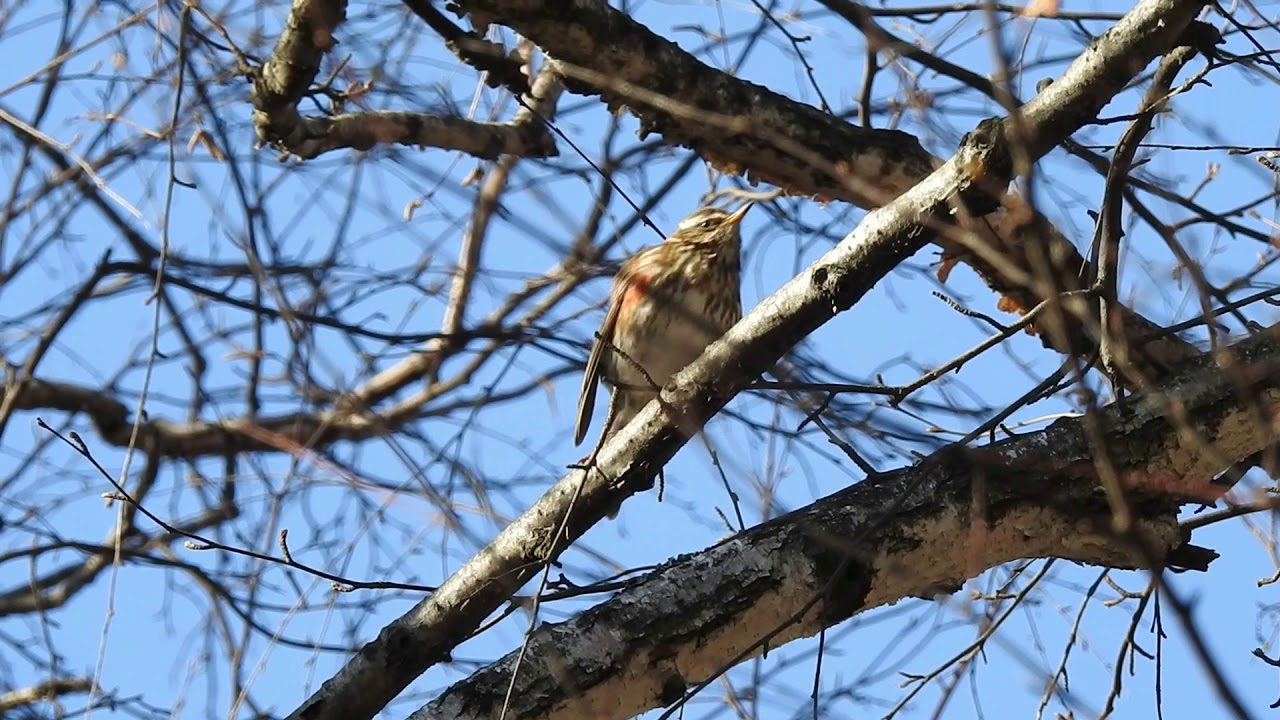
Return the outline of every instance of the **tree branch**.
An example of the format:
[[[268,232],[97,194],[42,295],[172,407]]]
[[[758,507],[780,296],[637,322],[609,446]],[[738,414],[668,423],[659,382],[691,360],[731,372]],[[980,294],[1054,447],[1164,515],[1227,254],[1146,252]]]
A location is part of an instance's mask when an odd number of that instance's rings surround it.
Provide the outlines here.
[[[659,133],[666,142],[691,149],[724,171],[771,183],[793,194],[842,199],[864,208],[879,208],[934,170],[942,161],[928,153],[914,136],[901,131],[860,127],[711,67],[602,1],[552,4],[524,0],[458,0],[477,25],[501,22],[528,38],[559,63],[572,91],[600,95],[612,111],[625,107],[639,117],[642,133]],[[946,256],[969,263],[993,290],[1004,296],[1003,308],[1025,311],[1060,290],[1086,288],[1093,274],[1088,264],[1051,222],[1012,195],[1004,207],[967,232],[936,237]],[[1082,85],[1065,74],[1021,114],[1053,112],[1055,122],[1027,116],[1027,136],[1018,139],[1032,157],[1039,157],[1067,136],[1062,124],[1077,128],[1094,119],[1120,88],[1090,82],[1101,76],[1131,77],[1130,57],[1152,57],[1156,38],[1142,35],[1142,13],[1130,13],[1079,56],[1094,65]],[[1172,336],[1149,339],[1158,326],[1129,309],[1119,307],[1139,369],[1154,377],[1197,353],[1194,348]],[[1054,350],[1073,357],[1098,347],[1097,309],[1080,307],[1066,334],[1040,336]],[[1174,13],[1179,34],[1203,3],[1167,1],[1159,5]],[[1161,35],[1165,42],[1180,35]]]
[[[7,712],[48,700],[52,700],[64,695],[88,692],[94,684],[90,678],[69,677],[46,680],[32,687],[18,688],[0,693],[0,711]]]
[[[288,717],[300,720],[371,718],[426,669],[442,661],[516,590],[631,493],[651,486],[656,473],[686,441],[686,429],[696,428],[812,331],[859,300],[876,282],[924,245],[928,233],[946,227],[957,195],[981,201],[983,187],[1008,185],[1012,142],[1020,142],[1034,160],[1092,117],[1085,110],[1120,91],[1153,57],[1170,49],[1202,4],[1185,0],[1149,0],[1140,3],[1069,67],[1062,79],[1026,105],[1016,136],[1003,121],[987,121],[970,134],[952,159],[882,209],[870,213],[853,233],[759,305],[664,388],[659,402],[652,402],[600,451],[598,471],[572,471],[440,586],[439,590],[396,619]],[[539,43],[546,39],[538,17],[547,14],[566,24],[557,32],[577,44],[617,58],[607,42],[613,35],[585,33],[581,18],[631,22],[598,3],[579,2],[557,5],[529,1],[475,5],[507,5],[526,27],[522,33]],[[702,78],[730,109],[750,96],[765,103],[772,94],[697,65],[710,73]],[[648,49],[654,62],[669,60],[675,47],[658,37]],[[686,79],[669,75],[669,88],[688,90]],[[870,157],[885,157],[882,145]]]
[[[1110,442],[1120,448],[1116,470],[1125,481],[1141,546],[1136,548],[1110,532],[1111,513],[1091,461],[1096,449],[1081,418],[1064,419],[1039,432],[978,449],[952,445],[919,464],[859,484],[649,573],[604,603],[564,623],[544,625],[533,632],[522,653],[515,652],[458,683],[410,717],[414,720],[491,718],[510,696],[509,716],[531,719],[629,717],[678,700],[685,690],[762,651],[815,634],[859,613],[903,599],[955,592],[965,580],[1001,563],[1030,558],[1053,557],[1108,567],[1133,569],[1164,562],[1184,541],[1176,518],[1179,499],[1214,497],[1225,490],[1208,485],[1224,458],[1239,459],[1262,449],[1275,434],[1280,397],[1280,325],[1235,347],[1229,364],[1201,356],[1161,387],[1104,409],[1098,417]],[[1175,400],[1192,425],[1166,411]],[[1260,424],[1254,394],[1262,396],[1265,416]],[[510,676],[523,654],[514,687]]]
[[[324,55],[338,43],[334,33],[345,18],[346,4],[343,0],[294,0],[283,32],[278,39],[270,59],[254,74],[252,95],[252,120],[260,141],[306,160],[336,149],[368,150],[379,144],[397,144],[419,147],[437,147],[491,159],[503,154],[540,158],[556,156],[556,144],[542,122],[483,123],[460,118],[405,111],[373,111],[335,114],[328,116],[301,116],[296,105],[311,91]],[[467,36],[450,40],[451,48],[461,42],[471,58],[478,58],[483,41]],[[504,72],[504,82],[511,82]]]

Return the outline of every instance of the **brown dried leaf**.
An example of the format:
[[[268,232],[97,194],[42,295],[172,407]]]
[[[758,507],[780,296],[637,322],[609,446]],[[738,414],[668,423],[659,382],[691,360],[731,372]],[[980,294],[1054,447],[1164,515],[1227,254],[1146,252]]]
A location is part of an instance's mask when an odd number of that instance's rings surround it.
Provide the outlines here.
[[[483,171],[480,165],[476,165],[459,183],[461,187],[468,187],[479,181],[483,176]]]
[[[1017,314],[1021,315],[1025,313],[1025,309],[1017,301],[1006,295],[1001,295],[997,303],[997,309],[1003,312],[1013,314]]]
[[[203,146],[210,156],[216,161],[221,162],[226,161],[226,156],[214,142],[211,136],[202,128],[198,128],[192,134],[188,142],[187,147],[188,153],[192,153],[197,145]]]
[[[997,303],[997,309],[1003,312],[1013,314],[1023,315],[1027,312],[1027,308],[1023,307],[1017,300],[1007,295],[1001,295]],[[1033,322],[1025,327],[1025,331],[1027,335],[1034,336],[1038,335],[1038,330]]]
[[[942,283],[946,283],[951,272],[960,261],[960,256],[943,253],[940,258],[940,262],[936,274],[937,279]]]

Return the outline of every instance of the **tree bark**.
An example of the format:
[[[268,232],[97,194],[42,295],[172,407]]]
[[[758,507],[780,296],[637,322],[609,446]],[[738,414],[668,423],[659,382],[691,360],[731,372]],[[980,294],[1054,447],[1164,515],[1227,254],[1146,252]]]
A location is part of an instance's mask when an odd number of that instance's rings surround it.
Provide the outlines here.
[[[1189,363],[1158,389],[1107,407],[1098,415],[1134,513],[1134,530],[1120,537],[1111,531],[1112,514],[1093,466],[1094,448],[1082,417],[1060,420],[1044,430],[978,449],[952,445],[919,464],[859,484],[735,536],[702,552],[679,558],[637,580],[605,602],[561,624],[544,624],[532,633],[524,647],[458,683],[410,717],[414,720],[490,720],[509,702],[506,716],[529,720],[626,718],[679,700],[689,691],[742,661],[793,640],[808,637],[864,611],[909,598],[953,593],[969,578],[1007,561],[1050,557],[1115,568],[1150,568],[1159,573],[1170,552],[1184,543],[1176,517],[1180,500],[1210,500],[1226,490],[1207,483],[1228,464],[1263,449],[1275,434],[1280,385],[1280,325],[1237,346],[1217,361],[1207,355]]]
[[[990,203],[989,187],[1001,193],[1010,180],[1014,146],[1034,160],[1093,118],[1093,113],[1157,56],[1173,47],[1203,4],[1186,0],[1143,1],[1072,63],[1061,79],[1023,107],[1016,133],[1007,121],[988,121],[971,133],[953,158],[880,209],[871,212],[851,235],[764,301],[665,387],[660,401],[651,404],[599,452],[597,472],[571,471],[431,595],[393,622],[289,716],[301,720],[370,718],[429,667],[448,659],[449,653],[539,570],[631,494],[651,486],[656,473],[686,441],[689,434],[811,332],[858,301],[876,282],[924,245],[933,232],[949,227],[958,196]],[[580,23],[609,10],[602,2],[549,3],[545,2],[468,2],[469,9],[484,9],[541,45],[554,42],[531,24],[545,13],[567,40],[589,45]],[[733,80],[754,90],[734,93],[722,76],[702,79],[729,94],[719,96],[720,108],[770,116],[749,102],[766,103],[768,91]],[[612,59],[631,51],[647,50],[631,58],[642,65],[674,56],[673,44],[657,44],[609,49]],[[671,76],[671,93],[684,86]],[[862,162],[850,146],[849,163]],[[821,177],[820,166],[804,171]],[[800,130],[784,123],[777,131]],[[826,117],[814,110],[813,121]],[[631,22],[619,14],[613,21]],[[883,158],[883,147],[871,159]],[[612,32],[597,36],[617,39]]]

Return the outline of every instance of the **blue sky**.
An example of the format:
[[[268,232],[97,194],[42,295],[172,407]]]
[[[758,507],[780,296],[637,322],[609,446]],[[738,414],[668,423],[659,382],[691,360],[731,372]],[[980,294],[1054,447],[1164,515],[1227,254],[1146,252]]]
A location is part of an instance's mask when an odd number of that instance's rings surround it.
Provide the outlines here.
[[[466,534],[448,532],[420,489],[426,484],[467,508],[476,502],[449,458],[462,458],[482,477],[511,481],[514,491],[492,497],[497,513],[517,514],[582,453],[568,442],[579,377],[571,372],[516,402],[424,419],[409,437],[332,450],[332,456],[392,491],[354,490],[352,480],[314,458],[268,457],[241,464],[237,496],[246,529],[274,513],[273,495],[301,486],[301,498],[268,528],[288,528],[295,557],[355,578],[436,584],[500,528],[500,521],[463,511]],[[476,188],[459,185],[477,161],[431,149],[332,153],[298,168],[252,146],[246,83],[228,79],[219,96],[234,155],[255,158],[242,182],[272,186],[256,235],[273,262],[313,262],[334,248],[363,297],[351,297],[343,319],[386,332],[427,332],[439,328],[442,301],[417,287],[377,280],[427,262],[421,284],[446,280]],[[68,673],[89,673],[102,653],[102,686],[188,717],[226,716],[230,705],[220,644],[205,642],[204,622],[220,623],[188,576],[130,564],[49,615]],[[132,226],[157,245],[163,227],[165,146],[139,129],[163,127],[174,100],[168,84],[138,81],[172,66],[173,17],[167,9],[67,62],[68,92],[57,95],[43,131],[93,157],[95,134],[144,149],[137,163],[112,166],[103,178],[139,216]],[[943,289],[933,280],[931,247],[882,282],[865,300],[815,333],[801,350],[854,379],[903,383],[974,345],[990,332],[929,295],[937,288],[971,308],[997,316],[995,298],[967,268],[955,271]],[[861,678],[857,697],[832,700],[827,717],[877,717],[902,697],[897,670],[925,673],[974,639],[987,607],[967,594],[999,586],[1010,571],[998,568],[949,599],[907,602],[865,614],[831,631],[821,682],[828,690]],[[1280,692],[1279,673],[1249,656],[1255,646],[1275,653],[1274,586],[1256,587],[1274,568],[1257,536],[1274,536],[1272,519],[1257,517],[1199,531],[1194,539],[1223,553],[1209,574],[1172,577],[1233,688],[1259,718]],[[948,717],[1029,717],[1060,654],[1083,593],[1099,571],[1059,562],[993,639],[946,708]],[[598,525],[564,559],[564,572],[582,583],[611,573],[601,556],[621,567],[652,565],[726,536],[715,508],[727,509],[725,491],[696,441],[669,466],[663,503],[652,492],[628,500],[619,521]],[[515,288],[554,265],[585,215],[598,180],[563,142],[558,165],[582,171],[563,175],[528,161],[520,164],[489,239],[469,321],[476,322]],[[476,80],[395,3],[354,3],[338,39],[352,56],[348,80],[384,73],[371,106],[439,110],[443,99],[466,111]],[[634,17],[713,64],[801,101],[817,104],[817,95],[776,29],[746,51],[739,34],[762,21],[752,4],[647,1],[627,6]],[[774,512],[797,508],[861,478],[818,434],[788,443],[720,416],[708,433],[753,525],[764,517],[751,483],[776,487]],[[410,593],[331,594],[325,581],[266,566],[258,622],[292,640],[341,644],[348,635],[365,641],[418,598]],[[786,197],[746,217],[743,303],[750,308],[854,227],[861,211]],[[154,307],[138,283],[80,312],[39,369],[42,378],[102,386],[150,344]],[[168,223],[171,246],[186,257],[241,262],[249,234],[230,165],[186,148],[190,123],[178,134],[177,175],[198,187],[177,190]],[[1260,111],[1272,87],[1255,75],[1231,67],[1174,102],[1149,139],[1170,143],[1276,145],[1276,113]],[[69,448],[52,446],[0,491],[0,515],[10,519],[29,506],[60,536],[100,542],[116,517],[99,496],[108,489]],[[35,268],[0,290],[0,315],[10,321],[58,299],[63,288],[83,281],[105,249],[129,259],[128,247],[95,211],[67,192],[38,222],[66,219]],[[1018,336],[920,399],[998,411],[1061,361],[1033,338]],[[853,110],[862,74],[863,40],[857,32],[805,3],[792,24],[825,98],[838,111]],[[207,419],[242,414],[246,313],[176,294],[177,303],[211,334],[201,346],[209,363]],[[1184,193],[1216,162],[1222,167],[1196,197],[1206,207],[1224,210],[1267,191],[1275,179],[1250,157],[1216,152],[1152,150],[1144,174],[1173,179]],[[1127,301],[1162,322],[1182,321],[1198,311],[1194,294],[1157,238],[1137,224],[1130,229],[1123,279]],[[344,657],[255,640],[246,659],[254,698],[282,716],[340,667]],[[1076,717],[1092,717],[1101,705],[1133,601],[1109,607],[1090,604],[1069,669]],[[40,87],[16,83],[48,62],[57,28],[53,6],[21,7],[0,41],[0,107],[26,117]],[[1037,204],[1084,249],[1103,181],[1081,163],[1057,151],[1040,164]],[[757,673],[770,679],[757,703],[761,718],[807,717],[813,644],[796,643],[728,674],[733,687],[744,688]],[[954,83],[925,74],[919,84],[935,93],[935,110],[903,113],[895,124],[944,157],[979,120],[998,112],[975,93],[947,94]],[[1164,612],[1162,688],[1164,718],[1216,716],[1220,708],[1171,612]],[[305,352],[321,381],[347,389],[369,376],[360,351],[384,369],[413,349],[363,340],[356,349],[334,331],[317,329]],[[1027,70],[1018,92],[1029,98],[1038,79],[1055,76],[1082,45],[1070,23],[1017,20],[1001,27],[1006,46],[1031,58],[1058,58]],[[1274,256],[1274,249],[1199,224],[1178,237],[1219,284]],[[413,687],[421,699],[518,646],[529,618],[518,616],[457,649],[457,665],[434,667]],[[165,329],[149,391],[148,413],[181,422],[191,387],[179,337]],[[985,74],[991,70],[990,42],[975,20],[908,26],[885,20],[893,32],[921,31],[951,61]],[[512,388],[566,364],[547,351],[531,347],[499,356],[476,372],[471,387]],[[595,100],[565,95],[556,125],[595,161],[610,117]],[[843,398],[870,426],[966,430],[979,422],[932,406],[912,418],[858,396]],[[164,470],[148,508],[167,519],[198,511],[209,491],[188,468]],[[599,318],[606,280],[588,282],[543,322],[584,343]],[[665,230],[698,205],[702,193],[736,184],[698,164],[650,217]],[[8,478],[48,435],[20,412],[0,443],[0,477]],[[1118,706],[1118,717],[1148,717],[1154,709],[1154,665],[1139,658]],[[679,166],[688,151],[674,151],[618,178],[625,193],[640,200]],[[227,31],[242,44],[257,22],[274,38],[284,6],[251,12],[251,2],[232,2]],[[854,444],[884,470],[907,464],[927,443],[888,444],[855,435]],[[105,468],[118,473],[125,453],[102,445],[84,421],[48,412],[44,420],[82,433]],[[729,409],[763,423],[794,429],[799,417],[744,394]],[[288,329],[268,326],[266,374],[288,368]],[[37,617],[0,618],[0,635],[43,643]],[[721,686],[691,703],[685,717],[726,717]],[[486,88],[475,117],[508,119],[516,106]],[[274,535],[226,531],[221,542],[274,553]],[[901,69],[887,69],[875,95],[879,104],[902,99]],[[264,414],[304,409],[301,400],[280,389],[264,394]],[[240,560],[174,547],[178,557],[216,571]],[[1057,399],[1022,410],[1013,419],[1026,422],[1075,409]],[[940,697],[937,684],[919,694],[904,717],[929,717]],[[89,22],[96,36],[131,11],[106,5]],[[15,562],[0,564],[0,588],[12,588],[33,569]],[[30,346],[11,323],[1,336],[12,363]],[[1276,208],[1270,203],[1239,222],[1275,232]],[[413,30],[382,57],[368,38],[383,38],[407,22]],[[1077,141],[1106,144],[1122,130],[1119,123],[1081,132]],[[0,678],[7,687],[37,680],[20,658]],[[98,115],[141,86],[125,122]],[[32,535],[0,528],[0,553],[29,545]],[[711,45],[693,26],[719,27],[722,16],[732,43]],[[639,226],[620,240],[627,253],[658,240]],[[558,621],[591,601],[547,606],[543,620]],[[4,133],[0,178],[15,168],[12,133]],[[614,152],[633,144],[634,118],[624,116]],[[1119,585],[1136,592],[1147,582],[1142,573],[1114,573]],[[142,388],[142,367],[133,366],[119,380],[131,394]],[[1137,95],[1129,91],[1102,114],[1128,114]],[[12,236],[41,235],[37,220],[22,219]],[[1151,206],[1172,222],[1186,212],[1153,199]],[[607,224],[626,219],[627,206],[615,196]],[[1145,619],[1137,638],[1148,652],[1157,644]],[[41,572],[78,557],[70,551],[37,565]],[[1269,306],[1245,311],[1263,325],[1274,321]],[[1277,273],[1268,267],[1251,287],[1275,286]],[[1112,2],[1080,3],[1069,10],[1112,10]],[[217,478],[222,465],[203,461],[195,469]],[[400,717],[417,704],[405,702],[386,714]],[[402,209],[414,200],[423,203],[406,222]],[[253,292],[242,283],[226,288],[240,298]],[[94,717],[127,716],[100,706]],[[16,240],[0,256],[11,264]],[[937,445],[958,436],[937,431]],[[1249,51],[1238,37],[1227,48]]]

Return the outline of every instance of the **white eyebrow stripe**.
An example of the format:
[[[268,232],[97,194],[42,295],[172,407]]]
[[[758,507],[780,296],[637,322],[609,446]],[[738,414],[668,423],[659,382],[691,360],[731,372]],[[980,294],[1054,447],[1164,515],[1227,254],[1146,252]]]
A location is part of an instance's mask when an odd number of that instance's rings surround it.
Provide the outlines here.
[[[704,209],[688,216],[678,224],[678,229],[683,230],[688,230],[694,228],[703,221],[707,219],[721,216],[724,212],[711,209]]]

